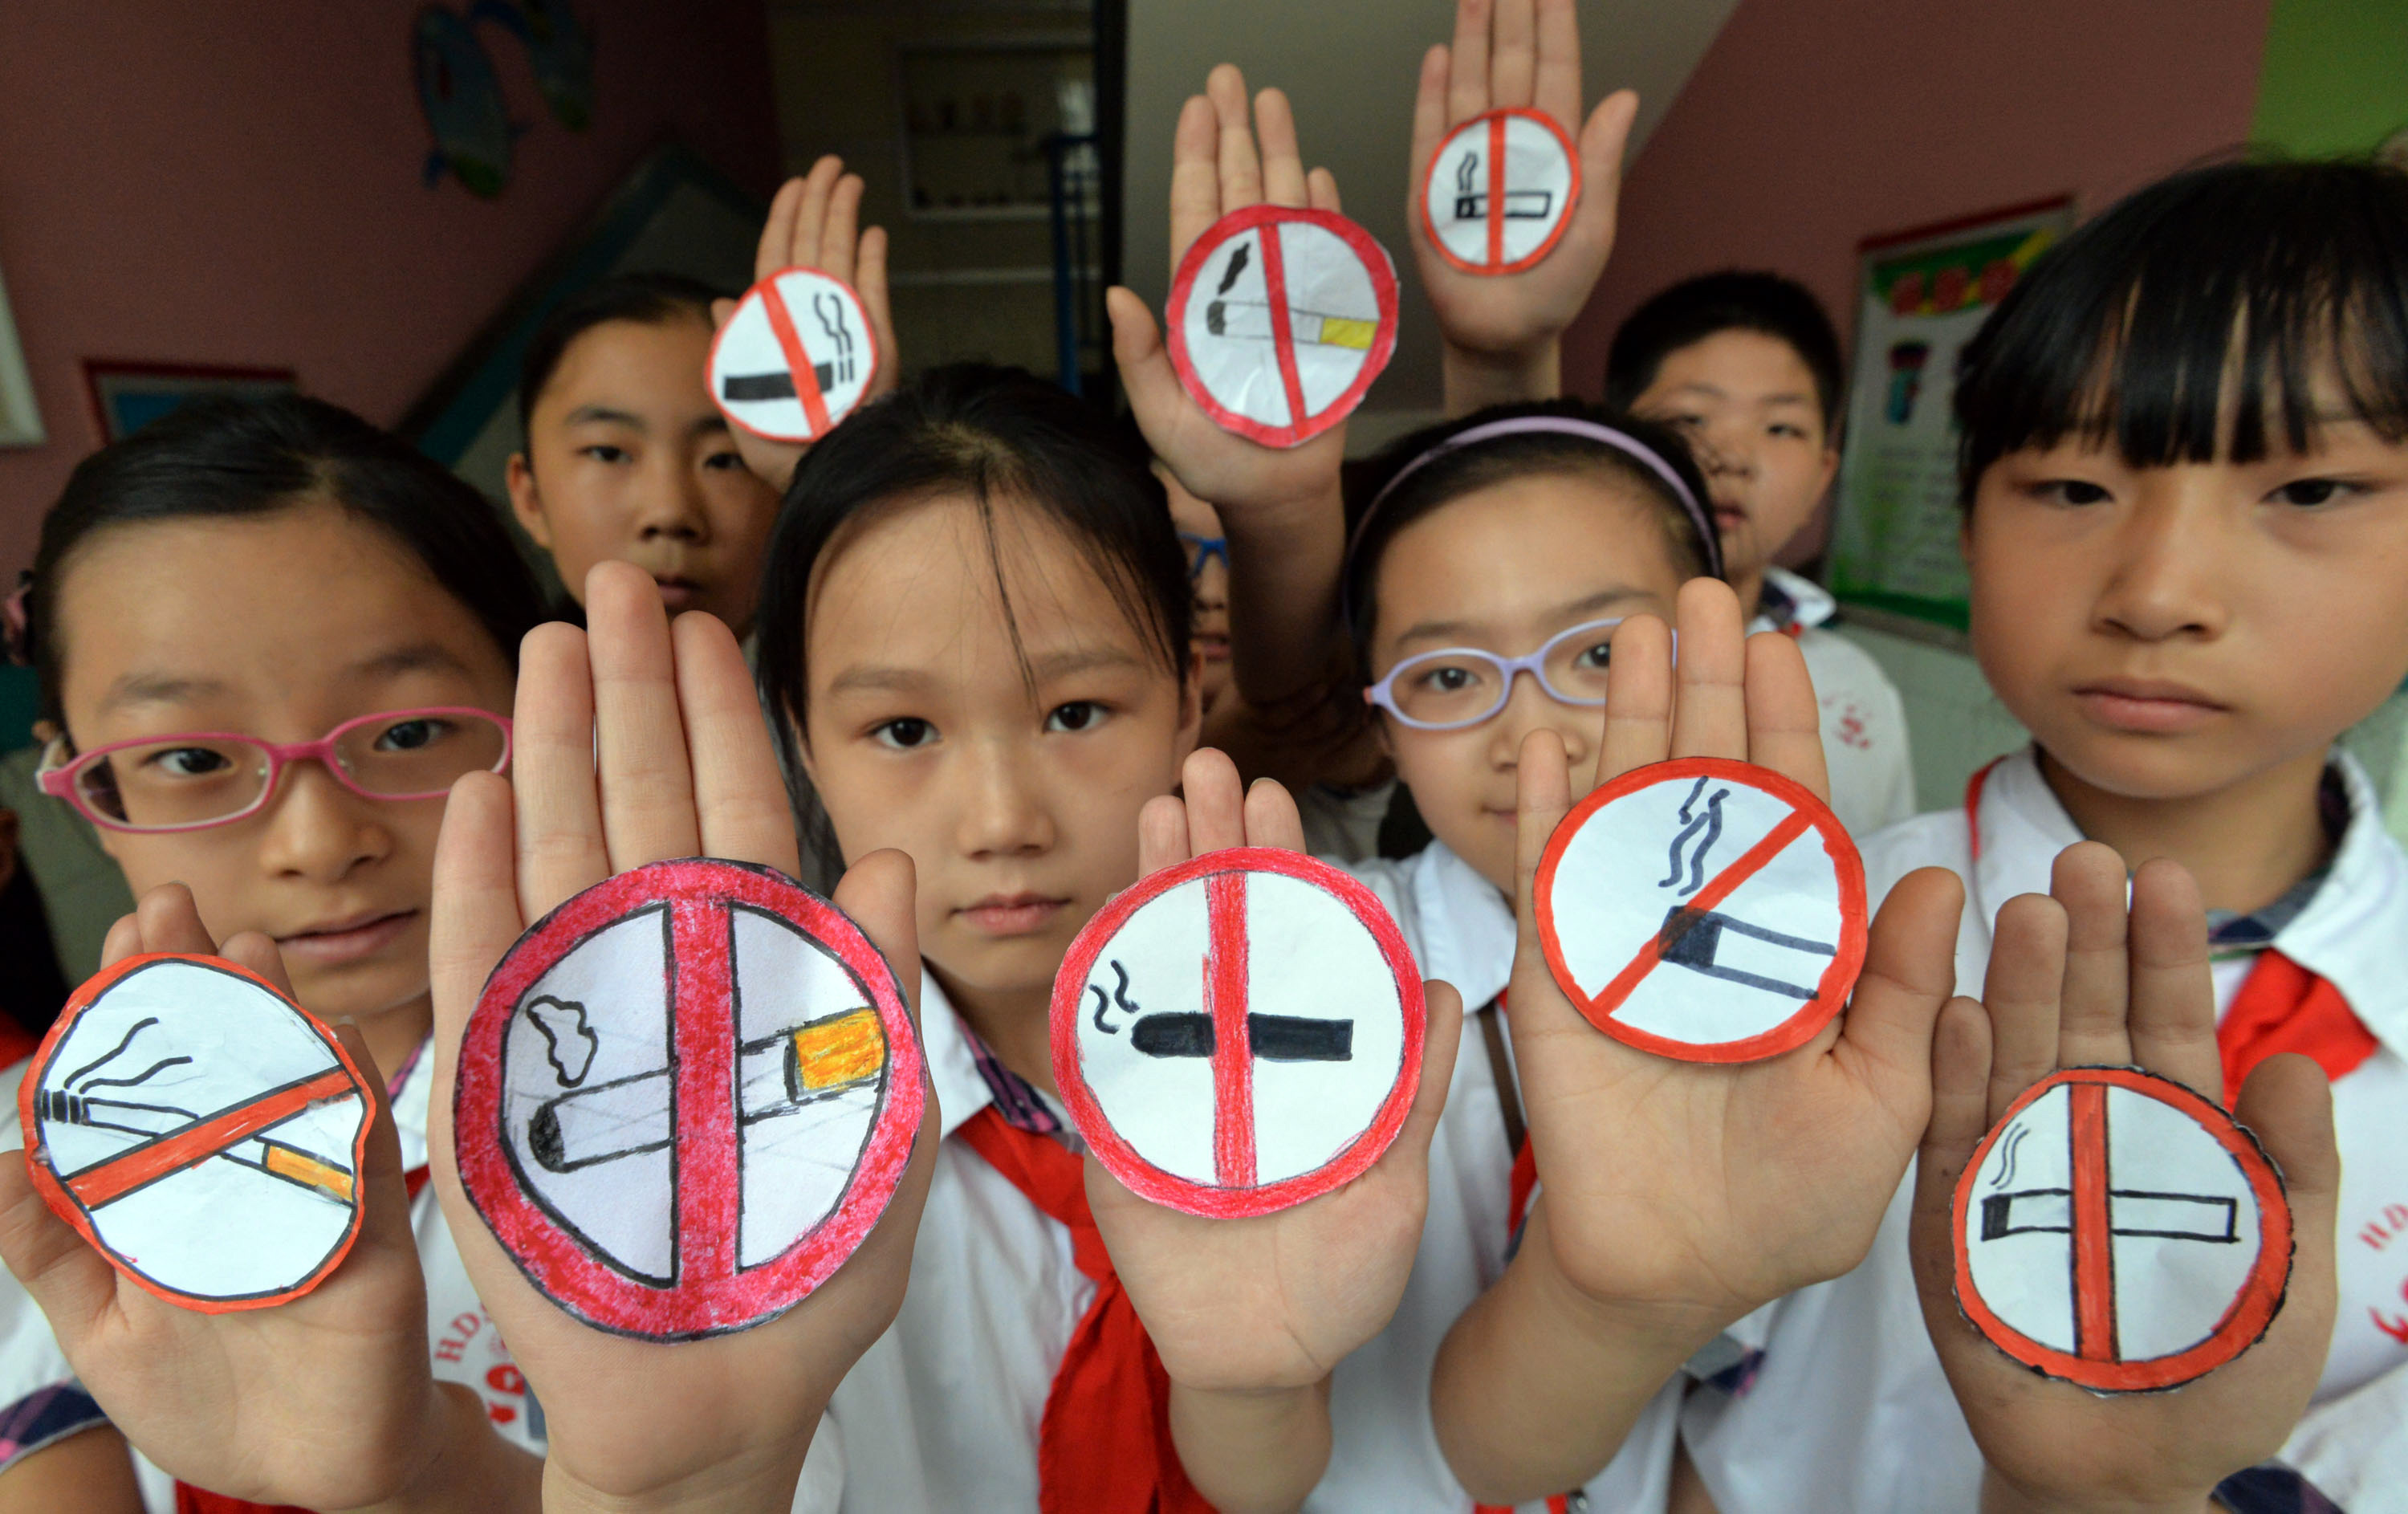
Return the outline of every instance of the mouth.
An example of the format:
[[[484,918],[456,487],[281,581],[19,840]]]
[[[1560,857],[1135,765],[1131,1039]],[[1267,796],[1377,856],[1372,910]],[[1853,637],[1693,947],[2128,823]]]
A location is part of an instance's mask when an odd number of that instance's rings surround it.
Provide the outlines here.
[[[993,937],[1007,938],[1032,933],[1046,928],[1069,902],[1068,899],[1026,892],[1008,895],[993,894],[954,913],[978,931]]]
[[[674,575],[665,576],[655,575],[655,582],[666,609],[673,613],[690,607],[701,591],[699,585],[685,578]]]
[[[365,914],[327,923],[277,938],[277,944],[286,958],[316,965],[337,965],[366,959],[388,947],[408,930],[420,914],[415,910]]]
[[[2169,681],[2114,678],[2092,681],[2073,689],[2076,700],[2092,721],[2112,728],[2143,733],[2170,733],[2192,729],[2227,712],[2228,707],[2193,687]]]
[[[1716,502],[1711,511],[1718,533],[1727,533],[1747,524],[1748,516],[1743,509]]]
[[[1207,662],[1226,662],[1230,656],[1230,644],[1228,635],[1199,631],[1192,633],[1191,642]]]

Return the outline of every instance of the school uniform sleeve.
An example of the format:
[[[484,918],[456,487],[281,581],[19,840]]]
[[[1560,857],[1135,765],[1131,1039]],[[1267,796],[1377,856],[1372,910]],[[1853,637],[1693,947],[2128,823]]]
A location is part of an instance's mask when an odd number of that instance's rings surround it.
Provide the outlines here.
[[[1820,705],[1822,736],[1830,782],[1833,811],[1854,835],[1865,837],[1914,816],[1916,805],[1909,732],[1901,696],[1879,665],[1864,649],[1832,631],[1808,627],[1798,636]]]
[[[45,1316],[11,1274],[0,1272],[0,1474],[25,1457],[79,1432],[106,1422],[106,1416],[74,1378],[74,1373],[57,1345]],[[17,1091],[28,1063],[22,1060],[0,1074],[0,1098],[5,1098],[5,1115],[0,1117],[0,1149],[22,1146],[22,1134],[18,1117]]]
[[[2278,1466],[2297,1475],[2335,1506],[2346,1510],[2381,1509],[2408,1492],[2408,1366],[2401,1366],[2337,1398],[2314,1406],[2303,1418],[2284,1449]]]

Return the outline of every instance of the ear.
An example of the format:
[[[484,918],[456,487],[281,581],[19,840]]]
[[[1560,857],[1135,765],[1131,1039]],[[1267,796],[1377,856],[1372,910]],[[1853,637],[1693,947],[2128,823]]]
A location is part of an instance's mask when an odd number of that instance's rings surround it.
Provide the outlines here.
[[[1836,444],[1827,444],[1822,454],[1821,469],[1816,492],[1818,499],[1829,491],[1835,480],[1841,462],[1841,451]]]
[[[523,451],[510,454],[506,469],[506,482],[513,515],[525,533],[548,553],[553,547],[531,465],[526,454]]]

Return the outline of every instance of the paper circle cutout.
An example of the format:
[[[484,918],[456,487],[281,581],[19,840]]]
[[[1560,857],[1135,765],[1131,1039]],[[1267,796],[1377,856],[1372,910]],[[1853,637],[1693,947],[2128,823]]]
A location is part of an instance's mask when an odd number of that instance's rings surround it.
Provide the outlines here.
[[[1422,184],[1421,208],[1424,228],[1441,258],[1457,269],[1484,277],[1522,272],[1542,261],[1560,241],[1582,192],[1582,174],[1575,142],[1553,118],[1536,110],[1516,108],[1491,111],[1463,123],[1447,137],[1433,156]]]
[[[472,1204],[530,1282],[564,1308],[603,1330],[661,1341],[746,1330],[797,1305],[849,1258],[883,1213],[908,1160],[923,1112],[922,1056],[897,978],[870,940],[840,910],[771,869],[697,858],[654,864],[619,874],[566,901],[525,932],[493,972],[464,1036],[455,1092],[455,1143],[462,1183]]]
[[[1298,852],[1251,846],[1216,851],[1154,873],[1116,897],[1080,931],[1057,973],[1050,1014],[1055,1080],[1082,1137],[1118,1181],[1148,1200],[1194,1214],[1220,1218],[1268,1214],[1328,1192],[1366,1172],[1398,1134],[1418,1087],[1426,1023],[1420,975],[1392,917],[1363,884]]]
[[[819,439],[859,406],[878,370],[881,356],[867,309],[852,286],[820,270],[799,267],[784,269],[758,282],[744,295],[714,338],[708,365],[708,382],[714,400],[731,424],[765,440],[796,445]]]
[[[1961,1309],[1988,1340],[2024,1365],[2100,1393],[2161,1390],[2188,1382],[2236,1358],[2261,1336],[2284,1301],[2292,1254],[2292,1221],[2281,1177],[2252,1134],[2212,1102],[2177,1083],[2131,1068],[2077,1068],[2057,1073],[2028,1089],[1985,1139],[1957,1183],[1953,1209],[1956,1296]]]
[[[86,981],[71,997],[24,1073],[18,1095],[29,1171],[43,1198],[124,1275],[161,1299],[208,1314],[274,1306],[308,1292],[346,1257],[363,1222],[360,1191],[372,1098],[368,1083],[333,1034],[264,979],[222,959],[150,953],[122,959]]]
[[[1345,420],[1394,353],[1398,317],[1398,285],[1388,254],[1364,228],[1334,212],[1259,204],[1222,217],[1191,246],[1177,269],[1166,311],[1167,340],[1173,368],[1188,395],[1223,428],[1271,447],[1296,447]]]
[[[1557,826],[1541,858],[1533,887],[1540,941],[1553,977],[1570,1000],[1602,1032],[1641,1049],[1684,1061],[1735,1063],[1777,1056],[1809,1041],[1840,1011],[1860,971],[1867,944],[1865,885],[1860,857],[1841,823],[1809,790],[1769,770],[1735,760],[1690,757],[1642,767],[1592,791]]]

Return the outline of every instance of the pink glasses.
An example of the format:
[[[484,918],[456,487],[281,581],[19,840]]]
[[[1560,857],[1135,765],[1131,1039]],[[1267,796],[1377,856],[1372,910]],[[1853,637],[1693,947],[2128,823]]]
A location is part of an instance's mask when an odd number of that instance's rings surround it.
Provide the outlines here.
[[[489,712],[466,707],[425,707],[368,714],[345,722],[316,742],[281,744],[231,733],[181,733],[118,742],[69,757],[63,736],[53,743],[36,776],[41,791],[67,802],[96,826],[122,832],[173,832],[204,829],[245,818],[268,803],[287,765],[315,759],[350,791],[376,800],[410,800],[443,797],[458,778],[473,771],[501,771],[509,763],[511,747],[511,722]]]

